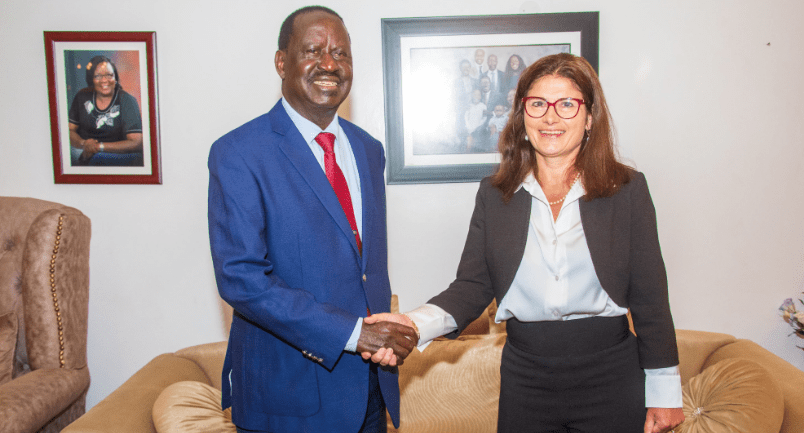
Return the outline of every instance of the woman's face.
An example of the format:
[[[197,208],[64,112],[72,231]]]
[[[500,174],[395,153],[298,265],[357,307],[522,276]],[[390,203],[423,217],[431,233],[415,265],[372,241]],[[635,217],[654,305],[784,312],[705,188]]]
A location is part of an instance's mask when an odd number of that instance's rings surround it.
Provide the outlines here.
[[[460,65],[460,69],[462,74],[462,76],[469,76],[471,71],[471,65],[469,61],[463,60]]]
[[[97,94],[103,96],[109,96],[113,95],[116,83],[114,71],[112,67],[109,63],[105,62],[98,65],[95,69],[93,79],[94,89]]]
[[[518,57],[512,56],[509,61],[510,66],[512,70],[518,70],[520,66],[520,63]]]
[[[570,158],[574,160],[578,153],[583,140],[585,129],[591,128],[592,118],[584,104],[580,106],[578,114],[573,119],[563,119],[557,115],[555,108],[551,106],[542,118],[534,118],[523,112],[525,127],[530,142],[536,151],[537,155],[543,158]],[[571,98],[583,99],[583,95],[572,81],[563,77],[553,75],[543,77],[532,84],[526,96],[535,96],[540,97],[552,103],[560,99]]]

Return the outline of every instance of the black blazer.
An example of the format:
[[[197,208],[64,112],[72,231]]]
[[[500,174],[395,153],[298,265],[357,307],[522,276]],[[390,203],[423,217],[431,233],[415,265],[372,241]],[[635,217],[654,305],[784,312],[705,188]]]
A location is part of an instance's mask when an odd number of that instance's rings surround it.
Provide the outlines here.
[[[612,197],[580,201],[581,220],[595,270],[603,288],[618,306],[630,308],[638,341],[640,364],[642,368],[660,368],[678,365],[678,356],[675,332],[669,305],[666,272],[660,249],[654,208],[644,175],[633,171],[631,180]],[[486,308],[493,298],[500,302],[511,285],[524,254],[531,208],[531,195],[521,188],[507,204],[503,201],[501,191],[491,185],[490,178],[485,178],[480,185],[466,243],[457,272],[456,280],[443,292],[427,302],[442,308],[455,318],[460,329],[446,336],[453,339]]]

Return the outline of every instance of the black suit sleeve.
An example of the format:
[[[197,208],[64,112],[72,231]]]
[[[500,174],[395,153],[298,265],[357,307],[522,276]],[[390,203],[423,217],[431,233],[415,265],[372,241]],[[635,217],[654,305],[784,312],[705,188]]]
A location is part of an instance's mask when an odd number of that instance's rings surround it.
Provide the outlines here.
[[[644,175],[636,172],[631,180],[630,191],[631,211],[630,232],[630,273],[628,285],[628,307],[630,308],[638,340],[640,364],[642,368],[663,368],[679,364],[675,331],[669,305],[667,277],[659,243],[655,210]]]
[[[454,317],[459,329],[445,336],[448,338],[456,338],[464,328],[480,315],[491,302],[494,296],[491,274],[486,258],[486,207],[487,193],[491,187],[489,178],[483,180],[477,194],[475,207],[473,212],[465,245],[457,272],[456,278],[445,291],[431,299],[428,303],[437,305]]]

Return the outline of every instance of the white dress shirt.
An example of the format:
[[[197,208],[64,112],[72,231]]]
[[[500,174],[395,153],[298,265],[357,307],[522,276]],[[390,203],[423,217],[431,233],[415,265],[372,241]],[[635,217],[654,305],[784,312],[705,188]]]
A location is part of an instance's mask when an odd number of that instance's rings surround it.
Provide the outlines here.
[[[627,315],[627,309],[619,306],[611,299],[601,285],[594,268],[581,222],[579,200],[586,193],[579,181],[575,183],[564,200],[558,218],[554,219],[547,198],[535,178],[531,174],[520,186],[532,195],[531,211],[525,250],[522,260],[511,286],[498,306],[495,322],[499,323],[513,317],[524,322],[570,320],[597,316],[613,317]],[[676,366],[656,369],[646,369],[646,407],[673,408],[682,407],[682,396],[679,370]],[[456,321],[441,308],[429,303],[407,314],[416,323],[421,335],[420,346],[457,329]]]

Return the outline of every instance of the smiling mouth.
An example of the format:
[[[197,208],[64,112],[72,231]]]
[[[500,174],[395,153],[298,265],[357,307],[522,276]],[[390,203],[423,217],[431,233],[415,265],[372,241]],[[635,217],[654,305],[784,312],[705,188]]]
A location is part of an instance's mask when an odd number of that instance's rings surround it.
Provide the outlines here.
[[[563,134],[565,132],[563,131],[551,131],[541,130],[539,131],[541,135],[549,137],[557,137]]]
[[[333,88],[338,87],[339,83],[335,81],[325,80],[314,80],[313,83],[314,84],[321,87],[328,88]]]

